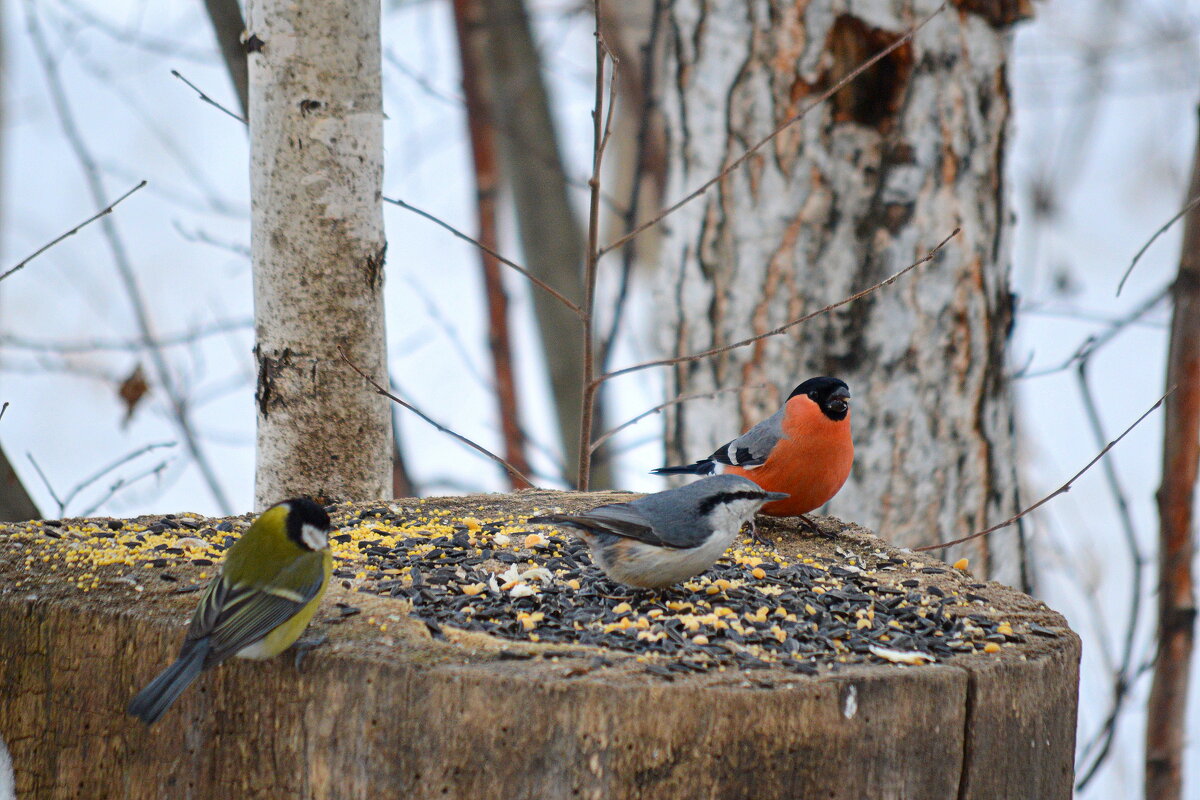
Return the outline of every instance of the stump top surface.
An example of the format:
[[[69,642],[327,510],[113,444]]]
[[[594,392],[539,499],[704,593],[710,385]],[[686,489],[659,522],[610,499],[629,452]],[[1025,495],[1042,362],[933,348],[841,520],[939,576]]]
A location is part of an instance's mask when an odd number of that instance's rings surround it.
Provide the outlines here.
[[[829,671],[911,669],[903,663],[986,667],[1038,658],[1061,648],[1061,637],[1075,638],[1059,614],[1020,592],[993,582],[984,583],[923,554],[898,551],[860,527],[831,518],[817,518],[831,539],[801,532],[789,519],[760,518],[760,528],[775,548],[738,542],[713,569],[682,585],[656,593],[612,584],[592,565],[585,546],[564,532],[524,522],[529,516],[557,509],[572,512],[634,497],[627,493],[530,492],[342,505],[333,510],[335,578],[312,630],[329,638],[311,657],[339,656],[547,678],[593,677],[616,682],[674,681],[766,687]],[[3,593],[37,602],[62,601],[184,628],[205,583],[217,572],[222,554],[253,515],[221,519],[180,514],[123,520],[93,519],[24,523],[0,527],[0,585]]]

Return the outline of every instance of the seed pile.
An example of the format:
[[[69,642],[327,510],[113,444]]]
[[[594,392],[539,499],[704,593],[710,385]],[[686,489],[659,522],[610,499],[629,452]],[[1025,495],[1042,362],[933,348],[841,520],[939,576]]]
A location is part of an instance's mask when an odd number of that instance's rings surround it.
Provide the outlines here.
[[[681,585],[662,591],[636,590],[609,581],[591,561],[587,546],[553,527],[528,525],[526,518],[547,509],[483,520],[419,504],[414,508],[379,507],[356,513],[335,508],[331,545],[335,558],[335,577],[345,588],[407,600],[437,638],[447,626],[519,641],[593,646],[636,655],[648,671],[666,676],[709,669],[776,667],[810,673],[827,664],[881,661],[916,664],[943,660],[958,653],[999,652],[1005,643],[1023,641],[1023,634],[1055,635],[1035,625],[1013,624],[988,614],[987,586],[955,581],[949,590],[912,577],[913,569],[930,577],[950,570],[888,555],[840,549],[827,556],[788,558],[765,546],[736,544],[711,570]],[[204,518],[184,515],[149,521],[30,523],[10,529],[10,540],[23,549],[27,569],[40,559],[84,592],[100,585],[99,568],[127,564],[129,583],[178,582],[175,566],[187,562],[207,569],[198,576],[206,579],[247,522],[226,520],[210,527]]]
[[[846,663],[879,660],[915,664],[941,660],[956,653],[998,652],[1003,643],[1024,641],[1011,624],[979,612],[986,609],[985,584],[970,584],[971,592],[947,591],[914,579],[890,580],[887,574],[910,562],[880,554],[865,565],[858,554],[840,550],[838,559],[789,561],[765,546],[734,547],[705,574],[665,591],[635,590],[610,581],[592,564],[586,544],[548,526],[529,526],[522,518],[449,520],[414,531],[411,522],[395,520],[387,509],[371,509],[350,524],[365,534],[342,533],[334,539],[358,549],[359,567],[342,567],[335,575],[358,581],[357,590],[405,599],[436,634],[442,625],[478,631],[513,640],[590,645],[652,657],[646,668],[659,674],[726,668],[782,668],[811,673],[822,663]],[[916,565],[927,573],[948,573],[944,568]]]

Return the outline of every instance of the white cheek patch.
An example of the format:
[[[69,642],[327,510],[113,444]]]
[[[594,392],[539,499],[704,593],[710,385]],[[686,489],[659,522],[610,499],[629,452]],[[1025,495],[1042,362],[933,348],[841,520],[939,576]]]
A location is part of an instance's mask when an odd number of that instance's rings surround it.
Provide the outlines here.
[[[327,547],[327,536],[325,531],[308,523],[302,525],[301,530],[301,537],[305,545],[311,550],[321,550]]]

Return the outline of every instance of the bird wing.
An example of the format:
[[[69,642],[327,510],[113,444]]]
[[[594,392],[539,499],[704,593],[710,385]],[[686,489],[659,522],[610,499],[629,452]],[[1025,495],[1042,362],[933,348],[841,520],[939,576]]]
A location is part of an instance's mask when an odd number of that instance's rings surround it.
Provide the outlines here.
[[[319,592],[324,580],[323,552],[310,552],[301,556],[270,579],[267,584],[230,584],[223,575],[211,583],[197,610],[187,636],[188,641],[208,636],[211,647],[206,663],[211,665],[224,660],[244,648],[257,642],[297,613]]]
[[[784,438],[783,422],[784,408],[756,425],[740,437],[734,439],[714,452],[710,459],[720,463],[750,469],[760,466],[765,462],[780,439]]]
[[[677,546],[665,540],[637,509],[626,503],[620,503],[601,506],[579,515],[555,514],[529,520],[561,523],[575,526],[594,533],[608,534],[640,541],[659,546]]]

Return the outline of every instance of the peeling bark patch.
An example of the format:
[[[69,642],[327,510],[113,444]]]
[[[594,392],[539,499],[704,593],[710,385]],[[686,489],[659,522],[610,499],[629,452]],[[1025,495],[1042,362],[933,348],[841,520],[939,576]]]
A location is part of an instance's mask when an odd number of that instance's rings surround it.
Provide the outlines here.
[[[1031,0],[952,0],[954,6],[962,11],[975,14],[983,18],[994,27],[1006,27],[1025,19],[1031,18],[1034,13]]]
[[[862,74],[832,97],[834,121],[853,122],[883,131],[891,129],[902,102],[912,68],[913,58],[911,43],[905,43]],[[832,56],[832,64],[819,82],[824,86],[832,86],[874,54],[894,43],[900,37],[888,31],[868,27],[862,20],[850,15],[842,15],[835,22],[827,40],[826,48]]]
[[[381,289],[383,281],[383,268],[385,260],[387,246],[386,241],[373,256],[368,256],[364,263],[364,270],[366,274],[368,287],[372,292],[377,292]]]
[[[261,416],[267,417],[271,407],[283,404],[283,399],[277,395],[274,389],[276,379],[280,372],[293,366],[293,354],[290,348],[284,348],[278,358],[265,355],[256,346],[255,354],[258,365],[258,375],[255,396],[255,401]]]

